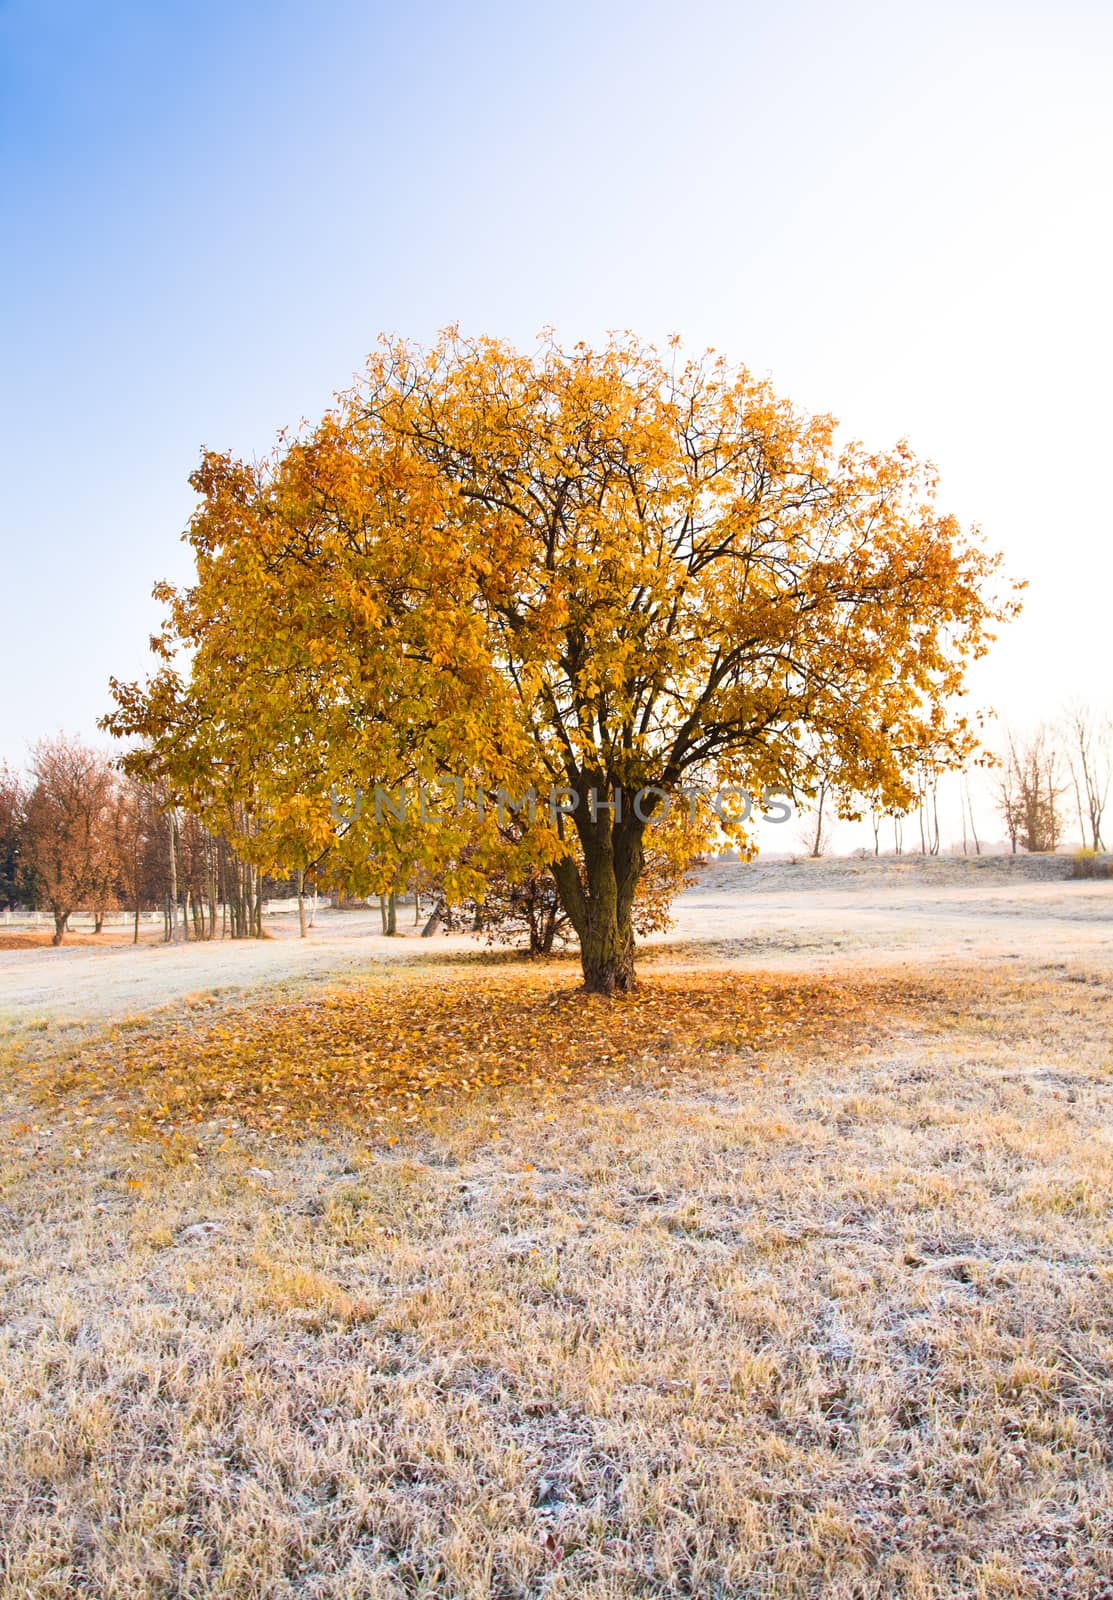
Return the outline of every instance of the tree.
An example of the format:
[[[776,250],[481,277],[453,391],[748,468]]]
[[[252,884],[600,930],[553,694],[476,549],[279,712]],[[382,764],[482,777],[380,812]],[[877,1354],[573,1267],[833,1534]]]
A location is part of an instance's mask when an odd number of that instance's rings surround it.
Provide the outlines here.
[[[147,686],[115,684],[114,732],[142,735],[181,787],[229,796],[251,779],[260,815],[283,818],[298,801],[307,844],[317,844],[331,784],[432,782],[447,769],[487,793],[502,783],[540,799],[517,870],[548,869],[579,940],[586,989],[610,995],[634,984],[634,905],[650,835],[673,806],[688,807],[708,839],[720,826],[713,808],[687,791],[720,787],[814,793],[823,777],[841,797],[907,807],[916,755],[929,743],[945,766],[961,763],[976,741],[949,702],[1014,601],[991,592],[998,561],[934,506],[935,476],[902,444],[885,454],[838,442],[832,418],[803,416],[762,381],[712,355],[686,361],[674,345],[664,357],[627,336],[564,351],[547,335],[533,354],[448,331],[430,351],[384,340],[359,383],[314,430],[253,467],[209,452],[192,480],[202,499],[190,529],[198,576],[187,590],[159,589],[170,610],[158,647],[166,662]],[[364,820],[346,834],[351,860],[383,889],[426,865],[455,874],[475,822],[444,811],[439,830]]]
[[[0,909],[7,909],[15,905],[18,897],[20,878],[20,850],[26,795],[24,786],[17,775],[4,764],[0,764]]]
[[[31,787],[25,809],[22,832],[24,870],[38,902],[47,904],[54,917],[53,945],[61,945],[71,913],[84,903],[94,907],[114,874],[116,841],[113,823],[115,775],[106,757],[79,742],[60,736],[40,741],[33,750]]]
[[[120,897],[132,912],[134,944],[139,942],[140,920],[142,910],[162,908],[164,917],[164,935],[168,943],[173,935],[176,909],[175,896],[179,850],[176,829],[172,834],[172,819],[164,792],[157,785],[126,775],[119,781],[115,807],[115,825],[118,843]],[[215,904],[210,900],[210,938],[215,924]],[[209,838],[210,854],[213,841]]]
[[[998,807],[1006,826],[1014,855],[1018,846],[1029,852],[1055,852],[1061,837],[1061,799],[1066,787],[1062,775],[1062,757],[1050,730],[1042,726],[1025,739],[1008,734],[1007,750],[998,782]]]
[[[870,824],[873,837],[873,853],[876,858],[880,852],[880,835],[884,814],[880,806],[875,803],[870,806],[869,813]]]
[[[968,775],[963,773],[960,797],[963,833],[963,852],[965,856],[968,852],[968,838],[973,844],[976,857],[981,855],[981,847],[969,785]]]
[[[938,765],[931,753],[925,753],[917,763],[914,776],[921,855],[938,855],[940,847],[940,833],[938,811],[938,788],[941,772],[946,769],[946,763]]]
[[[830,827],[824,816],[824,811],[828,789],[827,781],[823,780],[819,785],[815,800],[815,808],[801,836],[801,841],[810,858],[817,859],[821,857],[827,852],[830,842]]]
[[[1102,824],[1113,775],[1113,726],[1109,717],[1096,712],[1086,704],[1076,703],[1067,709],[1063,718],[1063,741],[1077,805],[1083,845],[1088,831],[1092,850],[1096,851],[1103,849]]]

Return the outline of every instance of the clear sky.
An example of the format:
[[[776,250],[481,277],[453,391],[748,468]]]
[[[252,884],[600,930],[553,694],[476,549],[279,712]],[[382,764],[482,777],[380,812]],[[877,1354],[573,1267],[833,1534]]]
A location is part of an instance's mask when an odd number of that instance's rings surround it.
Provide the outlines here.
[[[317,415],[383,330],[426,339],[448,322],[526,342],[545,324],[572,340],[617,327],[724,349],[809,409],[833,411],[853,435],[883,446],[902,436],[941,468],[945,507],[982,526],[1030,585],[1025,613],[977,676],[978,696],[1021,723],[1076,695],[1111,702],[1113,404],[1113,7],[1107,1],[829,4],[648,0],[382,5],[366,0],[144,0],[0,0],[3,173],[0,647],[0,756],[22,763],[30,740],[59,728],[93,737],[111,674],[141,676],[156,615],[150,584],[189,572],[179,535],[192,505],[186,478],[202,445],[261,454],[281,426]]]

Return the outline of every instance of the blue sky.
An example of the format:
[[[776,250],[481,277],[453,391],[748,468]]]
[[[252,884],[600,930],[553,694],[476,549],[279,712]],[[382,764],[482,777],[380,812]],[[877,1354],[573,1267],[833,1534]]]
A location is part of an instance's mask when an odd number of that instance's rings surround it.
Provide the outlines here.
[[[619,327],[723,348],[808,408],[834,411],[852,435],[883,446],[902,436],[941,467],[946,506],[984,529],[1031,585],[1025,616],[978,674],[977,693],[1020,722],[1077,693],[1108,703],[1113,517],[1105,484],[1111,458],[1113,7],[1096,4],[656,4],[284,4],[0,0],[4,493],[0,518],[0,756],[21,762],[32,739],[58,728],[93,736],[109,677],[144,673],[154,579],[188,574],[179,535],[192,505],[186,478],[202,445],[261,454],[280,427],[317,414],[384,329],[423,339],[448,322],[526,342],[549,323],[571,340]]]

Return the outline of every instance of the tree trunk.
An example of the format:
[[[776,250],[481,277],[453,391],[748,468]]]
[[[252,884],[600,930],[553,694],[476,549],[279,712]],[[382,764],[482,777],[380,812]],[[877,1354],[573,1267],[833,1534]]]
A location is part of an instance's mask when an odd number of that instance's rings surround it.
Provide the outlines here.
[[[823,817],[827,785],[821,782],[818,792],[818,802],[815,831],[809,855],[814,859],[819,859],[825,851],[825,839],[823,825]]]
[[[169,858],[170,880],[169,909],[169,942],[177,942],[177,911],[178,889],[176,835],[177,829],[175,809],[171,808],[169,815]]]
[[[567,857],[552,868],[563,906],[579,937],[585,992],[610,996],[631,993],[636,988],[632,916],[634,895],[644,862],[642,838],[645,825],[631,819],[615,820],[601,807],[598,819],[576,819],[584,852],[584,881],[574,857]]]
[[[139,936],[141,901],[139,858],[139,824],[137,811],[136,819],[135,838],[132,859],[132,869],[135,899],[134,911],[133,944],[138,944]]]
[[[69,911],[60,912],[56,908],[53,913],[54,921],[54,931],[51,942],[56,948],[62,944],[68,921]]]
[[[547,956],[551,955],[555,938],[558,916],[556,907],[549,904],[542,906],[538,912],[531,912],[530,921],[530,954],[536,956]]]
[[[207,896],[208,906],[208,927],[207,938],[211,943],[215,938],[217,890],[215,851],[215,841],[209,832],[207,836],[206,855]]]
[[[304,891],[304,870],[298,867],[296,876],[299,925],[299,937],[303,938],[307,937],[307,930]]]
[[[388,936],[392,937],[397,936],[398,931],[397,922],[397,893],[395,889],[390,890],[386,903],[386,922],[385,931]]]
[[[628,919],[624,925],[606,908],[596,905],[586,933],[581,936],[581,960],[585,992],[608,995],[632,993],[636,985],[634,966],[634,942],[632,928]]]

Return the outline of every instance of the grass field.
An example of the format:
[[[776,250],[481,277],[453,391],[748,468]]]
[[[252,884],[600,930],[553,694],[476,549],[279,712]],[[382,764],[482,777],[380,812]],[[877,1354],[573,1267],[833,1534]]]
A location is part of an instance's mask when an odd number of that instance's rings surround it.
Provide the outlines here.
[[[612,1005],[576,995],[574,967],[463,959],[189,1002],[85,1030],[43,1024],[16,1029],[5,1048],[3,1189],[0,1195],[0,1593],[22,1597],[620,1597],[1108,1597],[1113,1595],[1113,994],[1107,964],[1043,957],[952,967],[737,968],[693,959],[687,945],[646,964],[641,995]]]

